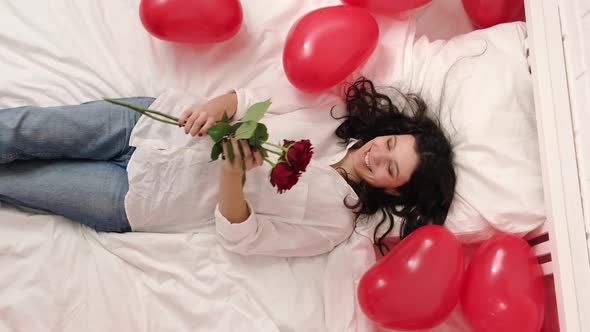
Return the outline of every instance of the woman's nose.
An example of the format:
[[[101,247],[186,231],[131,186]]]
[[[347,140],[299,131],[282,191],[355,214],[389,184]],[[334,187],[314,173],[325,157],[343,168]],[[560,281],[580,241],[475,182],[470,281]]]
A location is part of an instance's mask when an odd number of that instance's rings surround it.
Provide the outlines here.
[[[380,149],[375,153],[374,158],[374,160],[376,165],[379,166],[386,160],[386,153],[381,149]]]

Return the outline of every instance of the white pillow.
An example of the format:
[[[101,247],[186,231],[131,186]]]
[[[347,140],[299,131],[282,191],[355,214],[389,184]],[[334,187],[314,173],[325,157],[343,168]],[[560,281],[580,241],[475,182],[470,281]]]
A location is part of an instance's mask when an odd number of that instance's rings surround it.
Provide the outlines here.
[[[430,43],[424,37],[415,43],[412,54],[412,73],[409,83],[409,89],[422,95],[434,110],[439,112],[442,124],[450,135],[454,146],[457,178],[456,194],[445,225],[465,242],[472,242],[488,238],[497,230],[522,235],[538,227],[545,219],[544,201],[533,98],[532,80],[529,72],[525,48],[526,29],[523,22],[505,24],[459,36],[447,42]]]
[[[397,86],[402,90],[420,94],[435,113],[439,114],[443,126],[450,135],[454,148],[457,179],[456,194],[445,224],[464,244],[483,240],[500,231],[522,235],[538,227],[545,219],[544,203],[531,78],[525,52],[526,29],[524,24],[519,22],[500,25],[483,30],[479,30],[444,41],[430,42],[424,37],[415,42],[412,48],[406,49],[403,55],[403,70],[396,70],[397,77],[382,81],[375,80],[380,84]],[[395,237],[399,235],[399,221],[390,236]],[[367,224],[370,235],[374,221]]]

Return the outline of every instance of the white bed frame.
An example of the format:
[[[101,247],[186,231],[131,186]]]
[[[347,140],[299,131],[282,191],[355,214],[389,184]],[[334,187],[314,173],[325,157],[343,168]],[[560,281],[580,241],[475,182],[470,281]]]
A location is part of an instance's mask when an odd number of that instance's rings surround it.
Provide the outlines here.
[[[577,87],[581,75],[588,75],[584,61],[579,61],[573,66],[574,57],[590,55],[583,47],[589,43],[566,43],[571,39],[584,38],[584,24],[587,31],[590,26],[590,0],[525,0],[530,52],[529,61],[534,82],[535,102],[545,196],[548,220],[545,226],[529,235],[527,239],[542,239],[543,234],[548,234],[548,240],[533,246],[538,257],[550,257],[550,261],[542,264],[544,275],[553,276],[557,313],[550,312],[554,307],[548,306],[547,317],[558,318],[559,331],[576,332],[590,332],[590,263],[587,238],[587,231],[584,216],[584,203],[581,194],[585,192],[584,178],[581,174],[580,153],[590,155],[590,151],[583,151],[580,144],[576,145],[576,126],[588,127],[590,123],[575,123],[581,119],[577,112],[590,113],[590,104]],[[572,71],[574,66],[582,74],[572,77]]]

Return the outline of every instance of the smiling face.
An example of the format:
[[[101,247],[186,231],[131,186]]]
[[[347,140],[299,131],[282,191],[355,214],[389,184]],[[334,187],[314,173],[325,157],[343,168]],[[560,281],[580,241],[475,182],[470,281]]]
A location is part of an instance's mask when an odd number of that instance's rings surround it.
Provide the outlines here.
[[[395,189],[407,183],[417,167],[419,163],[419,156],[415,148],[416,139],[411,135],[391,135],[389,136],[380,136],[368,142],[354,152],[352,163],[354,175],[360,179],[375,187],[389,189],[390,193],[395,193]]]

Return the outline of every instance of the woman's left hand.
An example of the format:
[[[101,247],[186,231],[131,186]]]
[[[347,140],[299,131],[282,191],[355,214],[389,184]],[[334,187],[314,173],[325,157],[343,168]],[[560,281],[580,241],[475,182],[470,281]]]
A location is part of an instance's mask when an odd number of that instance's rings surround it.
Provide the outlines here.
[[[222,143],[223,154],[224,158],[222,161],[222,171],[233,174],[242,174],[254,168],[262,165],[264,160],[260,152],[256,149],[250,147],[247,140],[237,140],[233,134],[232,134],[229,140],[225,139]],[[233,149],[233,162],[230,160],[228,150],[228,144],[231,144]]]

